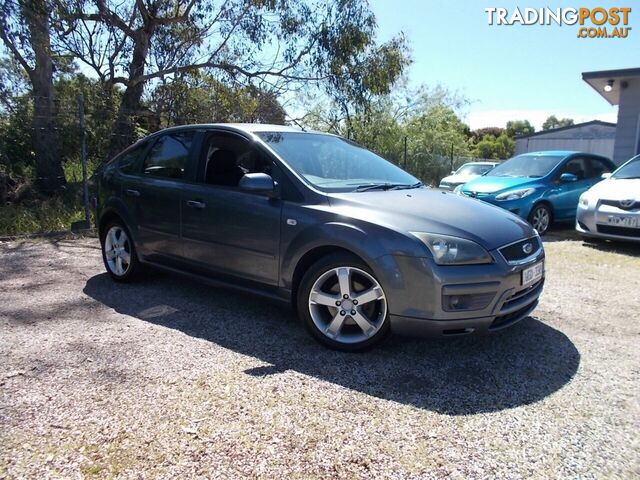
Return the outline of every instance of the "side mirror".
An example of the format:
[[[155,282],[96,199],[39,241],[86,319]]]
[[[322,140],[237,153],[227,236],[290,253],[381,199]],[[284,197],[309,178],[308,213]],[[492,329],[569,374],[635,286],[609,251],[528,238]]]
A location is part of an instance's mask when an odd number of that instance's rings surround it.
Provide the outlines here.
[[[568,183],[575,182],[579,179],[576,175],[569,173],[562,173],[560,177],[560,181],[563,183]]]
[[[455,174],[455,170],[451,170],[450,175],[451,175]]]
[[[609,172],[602,173],[601,178],[601,179],[605,180],[611,177],[612,173],[610,172]]]
[[[239,180],[239,188],[248,192],[265,193],[270,194],[275,191],[275,183],[272,178],[272,177],[264,173],[247,173]]]

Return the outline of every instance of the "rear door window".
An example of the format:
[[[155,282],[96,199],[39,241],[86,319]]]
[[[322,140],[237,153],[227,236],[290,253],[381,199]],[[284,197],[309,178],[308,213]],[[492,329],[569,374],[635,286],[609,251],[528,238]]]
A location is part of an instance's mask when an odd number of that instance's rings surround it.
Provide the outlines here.
[[[143,174],[156,177],[175,179],[183,179],[185,170],[194,135],[194,131],[187,131],[164,135],[158,139],[152,147],[145,159],[143,169]]]

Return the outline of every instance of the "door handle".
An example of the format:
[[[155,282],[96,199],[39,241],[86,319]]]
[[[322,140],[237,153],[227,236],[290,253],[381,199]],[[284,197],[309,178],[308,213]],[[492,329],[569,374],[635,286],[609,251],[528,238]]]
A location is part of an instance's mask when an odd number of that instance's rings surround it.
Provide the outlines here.
[[[136,190],[131,189],[127,189],[126,192],[127,195],[130,196],[134,197],[138,197],[140,196],[140,192]]]
[[[206,205],[204,202],[195,200],[188,200],[186,203],[188,207],[200,209],[204,209]]]

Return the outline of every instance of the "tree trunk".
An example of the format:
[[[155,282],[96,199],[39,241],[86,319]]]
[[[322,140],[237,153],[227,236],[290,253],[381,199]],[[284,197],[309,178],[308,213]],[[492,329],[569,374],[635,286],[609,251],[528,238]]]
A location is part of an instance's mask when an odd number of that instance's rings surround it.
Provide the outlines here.
[[[151,38],[153,30],[149,28],[136,30],[136,35],[134,41],[134,49],[132,59],[129,70],[129,83],[126,88],[121,101],[109,148],[109,157],[110,159],[136,140],[134,135],[136,116],[140,109],[140,101],[142,97],[144,89],[144,82],[137,82],[138,78],[143,75]]]
[[[37,0],[29,0],[22,3],[23,13],[29,32],[31,45],[35,59],[35,67],[29,72],[34,100],[34,114],[32,123],[34,148],[36,156],[36,184],[42,191],[51,192],[56,190],[66,183],[60,157],[57,153],[57,143],[54,116],[55,112],[53,82],[53,67],[49,28],[49,19],[50,13],[48,3]]]

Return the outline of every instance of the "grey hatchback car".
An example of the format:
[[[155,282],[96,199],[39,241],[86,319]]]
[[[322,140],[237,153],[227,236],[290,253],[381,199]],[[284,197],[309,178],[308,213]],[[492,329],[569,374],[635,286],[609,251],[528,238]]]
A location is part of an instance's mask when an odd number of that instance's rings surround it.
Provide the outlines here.
[[[375,154],[350,141],[335,135],[308,132],[286,126],[243,124],[209,124],[169,128],[142,139],[101,167],[94,177],[96,216],[106,270],[115,281],[127,281],[138,275],[144,263],[195,277],[219,286],[230,286],[290,303],[315,339],[332,348],[351,351],[372,347],[391,332],[414,335],[454,336],[502,329],[528,316],[537,304],[544,282],[544,250],[538,234],[529,224],[509,212],[483,202],[424,187],[416,178]]]

